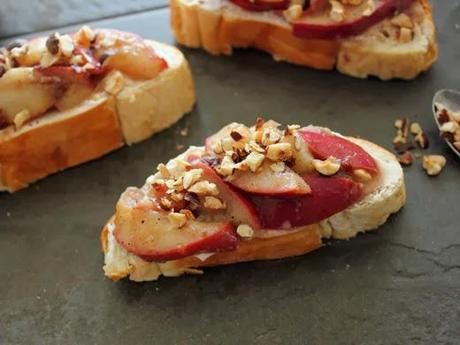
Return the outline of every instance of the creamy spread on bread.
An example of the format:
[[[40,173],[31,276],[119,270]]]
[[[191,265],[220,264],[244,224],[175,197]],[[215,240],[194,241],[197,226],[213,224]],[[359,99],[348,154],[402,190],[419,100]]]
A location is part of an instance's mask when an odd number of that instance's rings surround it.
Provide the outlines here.
[[[47,37],[38,37],[28,41],[16,40],[0,50],[0,128],[11,126],[18,128],[29,121],[45,115],[54,110],[64,111],[78,106],[84,101],[93,97],[97,92],[105,92],[114,95],[121,91],[124,84],[130,81],[148,80],[154,78],[168,67],[166,60],[159,56],[152,46],[134,34],[105,29],[92,30],[86,25],[73,34],[64,34],[54,33]]]

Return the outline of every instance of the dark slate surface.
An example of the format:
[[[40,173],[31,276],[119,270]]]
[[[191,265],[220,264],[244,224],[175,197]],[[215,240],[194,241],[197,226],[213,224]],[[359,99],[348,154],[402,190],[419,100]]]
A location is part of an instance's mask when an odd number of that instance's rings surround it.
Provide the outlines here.
[[[203,52],[183,49],[195,74],[199,102],[194,111],[172,128],[138,145],[120,150],[101,159],[53,176],[15,195],[0,194],[0,344],[345,344],[460,344],[460,289],[459,162],[437,136],[430,110],[431,96],[437,88],[459,88],[460,72],[458,66],[460,47],[459,32],[456,25],[460,17],[460,1],[445,1],[435,6],[441,53],[439,61],[429,73],[412,82],[388,82],[355,80],[335,73],[322,72],[274,62],[265,54],[253,51],[238,51],[233,58],[209,56]],[[104,278],[98,238],[100,228],[111,214],[120,192],[128,185],[139,185],[158,163],[176,155],[176,144],[199,144],[204,137],[229,121],[251,122],[259,113],[286,123],[314,123],[331,127],[345,134],[359,134],[389,148],[394,134],[393,119],[405,115],[416,118],[427,130],[432,142],[429,152],[443,153],[449,161],[445,170],[438,178],[429,178],[422,172],[419,161],[407,170],[408,205],[377,231],[346,241],[329,243],[326,247],[307,256],[269,262],[259,262],[207,269],[204,276],[188,276],[140,284],[125,281],[114,283]],[[98,25],[134,31],[146,36],[172,43],[167,9],[98,23]],[[189,128],[190,136],[182,137],[179,133],[184,126]]]
[[[5,37],[43,30],[51,29],[77,23],[131,13],[167,6],[168,0],[68,0],[64,1],[58,0],[2,0],[0,7],[0,38]]]

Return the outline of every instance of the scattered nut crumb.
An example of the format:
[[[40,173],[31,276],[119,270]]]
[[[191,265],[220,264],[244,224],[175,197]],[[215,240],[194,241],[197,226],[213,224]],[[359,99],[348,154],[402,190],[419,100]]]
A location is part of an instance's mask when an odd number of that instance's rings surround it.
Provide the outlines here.
[[[408,166],[412,164],[414,160],[414,158],[411,152],[409,151],[405,151],[405,152],[399,155],[398,156],[398,161],[403,165]]]
[[[359,183],[360,182],[367,182],[371,180],[372,179],[372,175],[367,171],[364,169],[354,169],[353,171],[353,175]]]
[[[204,202],[203,206],[206,208],[211,209],[217,210],[226,208],[226,204],[224,202],[217,198],[212,196],[206,196]]]
[[[254,232],[254,231],[249,225],[245,224],[240,224],[237,228],[237,232],[241,237],[250,238],[253,236]]]
[[[200,179],[202,175],[203,171],[202,169],[192,169],[188,171],[183,175],[183,186],[186,190],[187,189]]]
[[[188,190],[188,191],[196,194],[202,196],[206,195],[210,195],[215,196],[219,194],[219,192],[216,185],[215,184],[208,181],[200,181],[192,185]]]
[[[185,214],[176,212],[172,212],[168,214],[168,218],[171,223],[172,224],[177,227],[180,228],[181,228],[186,224],[187,220],[187,218]]]
[[[422,165],[428,175],[433,176],[440,174],[440,173],[446,164],[446,159],[444,156],[440,155],[424,155],[422,161]]]
[[[186,127],[184,128],[180,131],[180,135],[183,136],[187,136],[188,134],[188,128]]]
[[[256,172],[257,170],[262,164],[265,158],[266,157],[262,154],[257,152],[251,152],[246,158],[244,161],[251,171],[252,172]]]
[[[171,176],[171,174],[169,170],[166,166],[165,164],[161,163],[157,166],[157,170],[159,171],[163,178],[170,178]]]
[[[330,156],[330,157],[323,161],[316,159],[313,160],[313,165],[316,170],[321,174],[323,175],[330,176],[335,174],[340,170],[341,164],[340,160],[339,160],[332,156]]]

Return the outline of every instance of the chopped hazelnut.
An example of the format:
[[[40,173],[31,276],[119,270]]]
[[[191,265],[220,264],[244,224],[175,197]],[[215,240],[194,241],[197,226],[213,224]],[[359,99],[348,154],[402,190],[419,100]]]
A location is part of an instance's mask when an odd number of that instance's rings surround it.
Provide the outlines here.
[[[372,176],[369,172],[364,169],[354,169],[353,171],[353,175],[356,179],[357,181],[362,182],[369,182],[371,179],[372,181]]]
[[[459,152],[460,150],[460,141],[457,141],[453,143],[453,145]]]
[[[375,9],[375,5],[374,0],[367,0],[366,5],[366,7],[363,12],[363,16],[369,16],[373,13]]]
[[[150,175],[146,180],[147,185],[148,184],[152,184],[156,182],[157,180],[154,175]],[[161,180],[163,183],[164,185],[164,182],[165,181]]]
[[[407,166],[412,164],[414,160],[414,158],[411,152],[409,151],[405,151],[405,152],[399,155],[398,156],[398,162],[399,160],[400,164],[405,165]]]
[[[55,34],[51,34],[46,41],[46,47],[49,53],[53,55],[55,55],[59,53],[59,34],[57,33],[53,33]]]
[[[245,224],[240,224],[237,228],[237,232],[241,237],[250,238],[253,236],[254,232],[254,231],[249,225]]]
[[[76,42],[86,48],[89,48],[92,42],[95,40],[96,36],[95,32],[88,26],[86,25],[81,27],[78,31],[75,36],[76,38]]]
[[[277,143],[280,141],[282,136],[279,130],[275,128],[267,127],[269,128],[264,128],[260,141],[262,145],[266,146]]]
[[[339,160],[332,156],[329,157],[329,158],[323,161],[315,159],[313,161],[313,165],[316,170],[321,174],[323,175],[330,176],[336,174],[340,169],[341,165],[340,160]]]
[[[411,42],[413,38],[413,34],[412,30],[408,28],[402,27],[401,29],[400,27],[399,41],[402,43],[406,43]]]
[[[204,200],[204,204],[203,205],[205,208],[217,210],[220,209],[225,209],[226,207],[225,203],[219,199],[215,197],[211,196],[206,196]]]
[[[429,144],[428,138],[424,132],[422,131],[415,136],[415,140],[418,145],[421,149],[425,149],[428,148]]]
[[[398,27],[411,29],[413,26],[412,20],[411,19],[408,15],[404,13],[400,13],[400,14],[394,17],[390,20],[390,23]]]
[[[192,169],[188,171],[183,175],[183,186],[186,190],[187,189],[200,179],[202,175],[203,170],[201,169]]]
[[[211,149],[215,152],[213,153],[220,154],[224,152],[224,151],[222,147],[222,144],[220,140],[216,140],[211,146]]]
[[[188,209],[183,209],[179,211],[179,212],[183,214],[188,218],[186,219],[191,220],[195,219],[195,214],[194,216],[193,212]]]
[[[291,144],[287,143],[275,143],[277,144],[272,144],[267,147],[267,151],[266,156],[269,159],[273,161],[285,161],[291,158],[292,156],[292,149]]]
[[[163,209],[168,211],[169,210],[172,208],[172,203],[168,198],[164,197],[160,198],[160,205]]]
[[[243,139],[243,135],[239,132],[236,130],[232,130],[230,133],[230,135],[234,141],[238,141],[242,139]]]
[[[188,190],[189,192],[194,193],[201,196],[208,195],[210,195],[215,196],[219,194],[216,184],[206,181],[200,181],[192,185]]]
[[[85,61],[82,55],[73,55],[70,60],[70,63],[74,65],[82,65]]]
[[[422,161],[422,165],[425,170],[426,170],[427,174],[431,176],[435,176],[439,174],[442,170],[446,164],[446,160],[444,156],[440,155],[424,155]]]
[[[172,224],[178,228],[182,228],[186,223],[187,222],[187,218],[185,214],[182,213],[172,212],[168,214],[168,218],[171,223]]]
[[[224,152],[225,151],[231,151],[233,150],[233,146],[234,140],[230,137],[225,137],[221,139],[221,146]]]
[[[438,120],[440,124],[443,124],[450,121],[450,117],[448,111],[447,113],[447,109],[443,108],[437,115]]]
[[[286,168],[286,166],[284,162],[278,162],[270,165],[270,168],[273,172],[278,173],[284,172]]]
[[[111,95],[116,95],[120,92],[123,87],[124,83],[124,78],[122,73],[118,71],[114,71],[105,79],[104,88],[105,91]]]
[[[454,133],[460,128],[460,126],[457,122],[453,121],[449,121],[444,123],[443,123],[440,128],[441,132]]]
[[[174,202],[179,202],[183,200],[184,198],[184,194],[180,193],[179,193],[173,192],[175,193],[171,193],[170,196],[171,200],[176,201]]]
[[[332,6],[331,10],[329,14],[330,18],[334,21],[337,22],[341,22],[344,18],[344,8],[342,4],[338,1],[334,0],[331,0],[330,3]]]
[[[294,5],[290,5],[287,9],[283,11],[283,14],[287,21],[290,21],[295,20],[301,17],[303,10],[302,6],[298,4],[292,4]]]
[[[63,56],[70,57],[72,54],[74,50],[74,45],[71,36],[67,35],[63,35],[59,37],[59,48]]]
[[[265,158],[266,157],[262,154],[257,152],[251,152],[246,158],[244,161],[249,168],[252,172],[256,172],[263,162]]]
[[[161,163],[157,166],[157,170],[159,171],[163,178],[170,178],[171,176],[171,174],[169,170],[166,166],[165,164]]]
[[[16,114],[16,115],[14,118],[14,122],[17,128],[21,127],[25,122],[31,118],[31,114],[29,110],[25,109]]]
[[[228,176],[232,175],[235,169],[235,165],[233,161],[230,156],[225,156],[222,161],[220,165],[217,169],[220,174],[224,176]]]
[[[423,131],[419,123],[415,122],[413,122],[410,126],[410,132],[415,135],[420,133],[423,132]]]

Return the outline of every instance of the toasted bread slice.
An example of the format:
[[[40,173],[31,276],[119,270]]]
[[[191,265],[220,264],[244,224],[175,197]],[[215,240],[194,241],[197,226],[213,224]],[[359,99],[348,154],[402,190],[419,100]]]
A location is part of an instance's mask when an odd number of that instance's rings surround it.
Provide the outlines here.
[[[154,41],[146,41],[153,46],[156,52],[168,62],[168,68],[163,71],[154,79],[145,81],[135,81],[122,74],[123,86],[116,94],[105,91],[103,87],[112,74],[108,75],[88,100],[77,106],[64,112],[54,111],[28,123],[16,130],[14,126],[10,126],[0,131],[0,191],[4,190],[13,192],[26,187],[31,183],[51,174],[99,157],[124,145],[138,142],[171,125],[192,109],[195,101],[195,94],[191,71],[182,53],[176,48]]]
[[[347,138],[365,149],[376,160],[381,176],[377,188],[359,202],[319,223],[311,225],[290,231],[277,230],[275,234],[271,231],[272,237],[262,237],[245,240],[233,251],[218,253],[197,255],[163,263],[147,262],[137,256],[126,251],[116,240],[113,234],[114,227],[112,218],[104,227],[101,234],[101,241],[105,259],[104,271],[106,276],[114,280],[118,280],[127,277],[135,281],[144,281],[155,280],[160,276],[178,276],[185,273],[203,273],[199,268],[248,261],[275,259],[301,255],[322,247],[321,238],[347,239],[356,236],[358,233],[374,229],[383,224],[390,215],[398,211],[405,204],[405,188],[402,168],[393,154],[373,143],[361,139]]]
[[[389,18],[377,24],[358,36],[339,40],[305,39],[294,36],[291,27],[285,19],[271,12],[255,12],[247,11],[226,0],[208,0],[204,1],[184,0],[170,0],[171,10],[171,24],[178,42],[189,47],[196,48],[200,47],[213,54],[231,54],[233,48],[241,48],[254,47],[270,53],[274,59],[325,70],[330,70],[335,67],[342,73],[356,77],[364,78],[370,76],[375,76],[385,80],[393,78],[411,79],[429,68],[437,58],[437,48],[431,7],[427,0],[417,0],[406,12],[414,23],[413,38],[410,42],[405,43],[393,37],[387,38],[380,33],[390,26]]]

